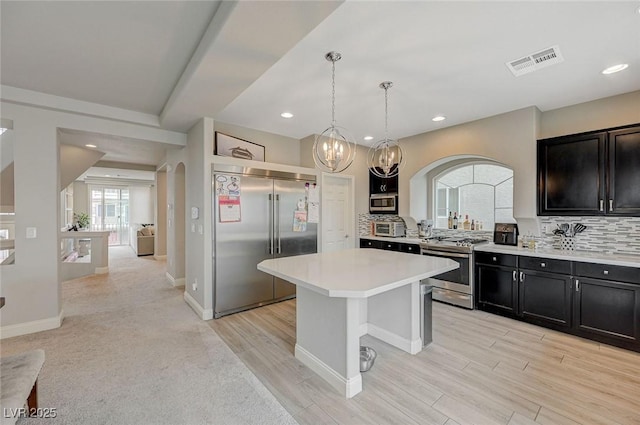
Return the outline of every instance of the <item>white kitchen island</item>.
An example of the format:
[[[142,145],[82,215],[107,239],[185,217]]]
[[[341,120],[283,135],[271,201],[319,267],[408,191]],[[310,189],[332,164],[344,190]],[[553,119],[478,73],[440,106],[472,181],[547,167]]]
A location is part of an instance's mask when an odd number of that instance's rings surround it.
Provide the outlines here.
[[[317,373],[349,399],[362,390],[362,382],[359,365],[359,340],[362,335],[368,334],[412,354],[418,353],[423,348],[420,333],[420,280],[457,268],[459,264],[449,259],[373,249],[351,249],[347,250],[266,260],[258,264],[258,269],[297,285],[296,336],[295,357]]]

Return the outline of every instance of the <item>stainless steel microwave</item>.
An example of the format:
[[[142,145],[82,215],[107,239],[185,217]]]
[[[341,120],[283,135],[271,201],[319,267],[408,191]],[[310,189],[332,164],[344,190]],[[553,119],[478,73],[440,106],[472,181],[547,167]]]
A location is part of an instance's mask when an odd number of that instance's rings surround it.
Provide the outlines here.
[[[370,194],[369,213],[376,213],[397,214],[398,210],[397,200],[398,202],[397,194]]]

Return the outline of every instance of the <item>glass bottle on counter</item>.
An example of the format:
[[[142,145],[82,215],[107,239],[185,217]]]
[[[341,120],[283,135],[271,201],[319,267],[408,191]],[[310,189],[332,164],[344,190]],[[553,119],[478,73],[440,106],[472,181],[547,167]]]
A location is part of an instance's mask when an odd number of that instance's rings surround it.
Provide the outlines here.
[[[452,229],[453,227],[453,219],[451,213],[451,211],[449,211],[448,219],[447,223],[447,227],[448,229]]]
[[[470,230],[470,222],[468,218],[468,214],[466,214],[465,217],[465,219],[463,223],[463,229],[466,230]]]
[[[458,227],[458,221],[457,212],[454,212],[454,215],[452,223],[452,227],[453,229],[457,229]]]
[[[476,230],[475,220],[473,219],[472,218],[471,224],[471,228],[469,229],[473,230],[471,231]]]

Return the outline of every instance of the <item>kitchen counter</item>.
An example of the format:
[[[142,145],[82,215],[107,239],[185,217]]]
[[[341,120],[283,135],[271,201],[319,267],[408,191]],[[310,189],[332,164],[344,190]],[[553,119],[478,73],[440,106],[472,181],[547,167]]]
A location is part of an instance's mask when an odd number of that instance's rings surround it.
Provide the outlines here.
[[[583,262],[632,267],[640,267],[640,255],[612,254],[602,253],[590,251],[578,251],[562,250],[550,248],[536,249],[529,249],[520,247],[503,245],[497,245],[493,243],[488,243],[484,244],[480,244],[474,247],[474,251],[479,252],[490,252],[523,256],[527,256]]]
[[[458,268],[458,263],[448,259],[417,255],[408,255],[399,252],[357,248],[345,250],[265,260],[258,264],[258,269],[295,284],[297,296],[295,357],[318,374],[346,397],[350,398],[362,391],[362,378],[360,372],[360,337],[366,333],[411,354],[416,354],[422,350],[422,341],[420,335],[420,280]]]

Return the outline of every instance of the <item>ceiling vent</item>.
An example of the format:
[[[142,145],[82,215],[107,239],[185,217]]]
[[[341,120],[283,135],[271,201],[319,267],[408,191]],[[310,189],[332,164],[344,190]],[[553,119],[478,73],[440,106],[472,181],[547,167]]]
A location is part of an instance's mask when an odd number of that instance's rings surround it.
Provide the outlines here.
[[[543,68],[549,66],[563,62],[564,60],[560,51],[559,46],[556,45],[531,54],[516,60],[508,62],[506,64],[510,71],[516,76],[520,76]]]

